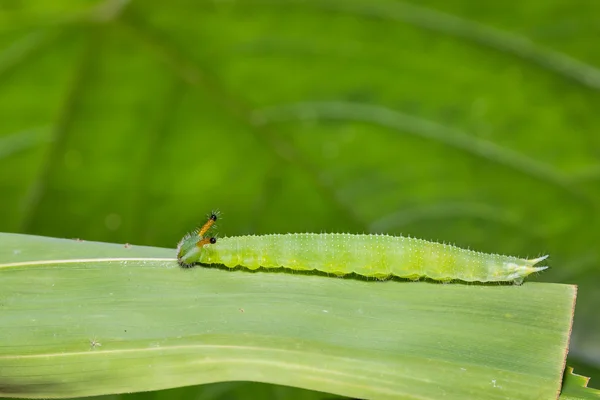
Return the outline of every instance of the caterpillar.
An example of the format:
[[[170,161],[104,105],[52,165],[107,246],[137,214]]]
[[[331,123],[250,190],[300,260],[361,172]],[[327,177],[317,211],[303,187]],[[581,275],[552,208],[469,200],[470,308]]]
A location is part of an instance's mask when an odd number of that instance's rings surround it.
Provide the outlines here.
[[[316,270],[340,276],[353,273],[366,277],[381,279],[396,277],[411,279],[427,278],[438,281],[493,282],[512,282],[520,285],[526,276],[549,267],[535,265],[549,256],[530,259],[494,254],[489,254],[465,249],[450,245],[413,238],[400,236],[366,234],[306,233],[255,235],[220,238],[205,236],[218,218],[214,212],[200,229],[186,235],[177,245],[177,261],[183,267],[190,267],[196,264],[221,264],[231,268],[241,266],[249,269],[286,267],[295,270]]]

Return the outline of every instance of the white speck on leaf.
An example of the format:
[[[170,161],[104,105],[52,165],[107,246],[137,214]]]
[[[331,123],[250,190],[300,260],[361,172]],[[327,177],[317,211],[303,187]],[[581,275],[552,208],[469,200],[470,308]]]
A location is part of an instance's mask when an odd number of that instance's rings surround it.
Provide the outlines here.
[[[101,343],[97,341],[97,339],[93,338],[95,339],[90,340],[90,350],[92,350],[96,348],[97,347],[101,347],[102,345]]]

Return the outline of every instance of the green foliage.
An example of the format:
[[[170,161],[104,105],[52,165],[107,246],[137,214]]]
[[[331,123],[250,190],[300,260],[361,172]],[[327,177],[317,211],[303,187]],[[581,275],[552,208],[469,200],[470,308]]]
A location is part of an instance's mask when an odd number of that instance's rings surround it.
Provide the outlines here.
[[[561,393],[560,400],[573,400],[596,399],[600,399],[600,390],[597,390],[588,388],[589,378],[574,373],[572,367],[567,367],[565,371]]]
[[[2,394],[30,398],[66,397],[151,390],[232,380],[246,380],[288,385],[358,398],[389,399],[397,398],[450,399],[501,397],[518,399],[553,398],[559,391],[572,321],[576,290],[572,285],[529,283],[519,286],[444,284],[425,282],[370,281],[299,274],[237,271],[208,268],[181,269],[175,260],[173,249],[118,245],[0,233],[3,246],[0,253],[0,310],[4,316],[0,332],[0,343],[4,343],[0,362]]]
[[[171,247],[213,208],[222,210],[221,234],[328,231],[400,233],[486,251],[529,257],[550,253],[550,270],[538,279],[579,285],[570,356],[573,362],[600,368],[599,266],[600,208],[600,94],[600,53],[594,40],[599,34],[600,3],[585,0],[481,2],[470,0],[429,0],[406,2],[388,0],[226,1],[9,1],[0,3],[0,231]],[[597,387],[600,377],[594,376],[590,384]]]

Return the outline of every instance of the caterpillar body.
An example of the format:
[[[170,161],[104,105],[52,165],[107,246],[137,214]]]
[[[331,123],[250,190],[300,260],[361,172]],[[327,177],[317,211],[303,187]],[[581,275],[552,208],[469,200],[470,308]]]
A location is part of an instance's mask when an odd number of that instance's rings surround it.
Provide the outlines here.
[[[221,264],[231,268],[241,266],[249,269],[286,267],[295,270],[316,270],[337,275],[355,274],[383,279],[393,276],[410,279],[427,278],[440,281],[459,280],[469,282],[513,282],[520,285],[527,275],[544,270],[547,266],[534,266],[548,256],[531,259],[472,251],[453,246],[419,239],[399,236],[363,234],[311,233],[275,234],[256,236],[244,236],[220,238],[205,238],[204,235],[218,216],[213,214],[207,223],[198,231],[187,235],[179,242],[177,258],[180,265],[186,268],[195,264]]]

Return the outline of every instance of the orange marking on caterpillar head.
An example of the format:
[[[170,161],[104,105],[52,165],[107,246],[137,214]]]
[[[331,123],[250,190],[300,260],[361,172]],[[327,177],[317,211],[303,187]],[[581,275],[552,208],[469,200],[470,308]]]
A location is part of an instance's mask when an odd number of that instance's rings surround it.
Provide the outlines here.
[[[202,226],[198,232],[198,236],[203,237],[204,234],[213,226],[217,219],[217,216],[214,212],[209,218],[207,222]]]
[[[200,248],[208,244],[212,244],[216,243],[216,239],[215,237],[212,237],[208,238],[203,238],[196,243],[196,246]]]

